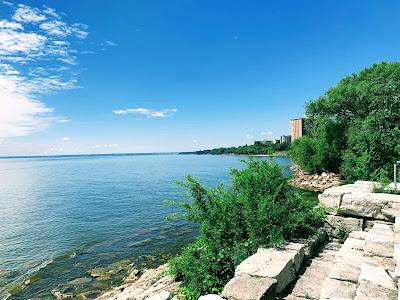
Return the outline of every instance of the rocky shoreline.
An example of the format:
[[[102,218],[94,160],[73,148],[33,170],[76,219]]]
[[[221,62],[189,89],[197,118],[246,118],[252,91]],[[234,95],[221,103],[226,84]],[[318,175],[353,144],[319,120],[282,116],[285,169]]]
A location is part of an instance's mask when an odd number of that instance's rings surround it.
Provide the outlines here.
[[[148,300],[178,300],[183,299],[178,295],[179,283],[175,281],[174,277],[168,274],[168,264],[164,264],[155,269],[148,269],[143,272],[139,270],[133,270],[126,279],[126,283],[96,298],[96,300],[126,300],[130,299],[141,300],[145,299]]]
[[[342,183],[340,175],[334,173],[324,172],[321,174],[310,174],[304,171],[297,165],[292,165],[291,169],[293,173],[293,178],[289,180],[289,184],[300,189],[304,189],[321,192],[331,187],[341,185]]]

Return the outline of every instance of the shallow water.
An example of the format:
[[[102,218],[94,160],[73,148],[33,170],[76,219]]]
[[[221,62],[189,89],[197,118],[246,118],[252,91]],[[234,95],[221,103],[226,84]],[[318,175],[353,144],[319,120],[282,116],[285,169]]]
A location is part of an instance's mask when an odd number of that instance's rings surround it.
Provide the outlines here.
[[[132,263],[138,266],[147,266],[160,263],[195,238],[197,231],[196,227],[183,221],[166,222],[165,217],[176,210],[164,204],[165,199],[181,200],[184,191],[175,183],[190,173],[209,186],[213,186],[222,181],[229,183],[229,168],[242,168],[241,157],[233,156],[191,155],[170,155],[88,156],[0,159],[0,299],[4,299],[12,290],[15,294],[8,299],[27,299],[31,297],[50,298],[50,291],[55,288],[76,293],[92,290],[99,292],[120,283]],[[87,271],[97,267],[105,267],[109,275],[98,281],[87,275]],[[291,166],[291,159],[277,156],[276,161],[283,166]]]

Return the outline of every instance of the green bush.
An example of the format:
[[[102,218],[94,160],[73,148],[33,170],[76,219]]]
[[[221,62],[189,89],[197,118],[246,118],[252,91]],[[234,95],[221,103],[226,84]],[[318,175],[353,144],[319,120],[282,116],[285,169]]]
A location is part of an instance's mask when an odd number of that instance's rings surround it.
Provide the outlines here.
[[[289,154],[293,160],[297,162],[301,168],[305,171],[313,174],[322,172],[322,164],[321,153],[319,153],[318,145],[316,140],[306,136],[297,139],[293,142],[289,150]]]
[[[337,86],[329,90],[319,99],[309,102],[306,107],[306,112],[311,124],[310,139],[315,140],[306,142],[313,146],[307,148],[301,143],[294,143],[292,150],[294,160],[300,164],[306,165],[305,161],[310,160],[308,169],[316,173],[322,170],[337,172],[341,171],[348,181],[361,180],[377,180],[383,176],[390,177],[392,164],[400,159],[400,62],[377,64],[358,73],[348,76],[341,80]],[[303,147],[303,149],[296,149],[296,147]]]
[[[185,202],[173,202],[185,211],[182,216],[199,224],[201,233],[195,242],[183,249],[182,253],[170,261],[170,270],[181,282],[181,288],[187,299],[196,299],[202,294],[214,292],[220,292],[228,280],[233,277],[235,267],[248,256],[254,253],[258,247],[273,247],[293,238],[304,237],[310,234],[323,224],[325,213],[323,209],[314,207],[315,203],[289,187],[281,169],[274,161],[248,159],[243,170],[231,170],[232,186],[227,188],[222,184],[214,188],[207,188],[189,175],[185,183],[181,183],[188,191],[188,195],[191,201]]]

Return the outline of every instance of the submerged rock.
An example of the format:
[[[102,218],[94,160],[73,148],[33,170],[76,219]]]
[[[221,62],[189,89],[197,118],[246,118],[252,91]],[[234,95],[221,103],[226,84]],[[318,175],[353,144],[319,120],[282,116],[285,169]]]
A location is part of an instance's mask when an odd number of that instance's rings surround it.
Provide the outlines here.
[[[58,299],[58,300],[71,299],[73,298],[73,295],[69,293],[64,293],[59,290],[54,289],[54,290],[51,291],[51,293],[54,297]]]
[[[90,283],[93,280],[90,278],[86,277],[83,277],[79,278],[72,280],[66,283],[69,285],[81,285]]]
[[[100,296],[95,300],[111,300],[134,299],[140,300],[144,299],[163,300],[170,299],[172,294],[176,294],[179,288],[179,284],[171,275],[167,275],[168,265],[164,264],[155,269],[149,269],[143,272],[139,278],[135,282],[127,283],[117,288]]]

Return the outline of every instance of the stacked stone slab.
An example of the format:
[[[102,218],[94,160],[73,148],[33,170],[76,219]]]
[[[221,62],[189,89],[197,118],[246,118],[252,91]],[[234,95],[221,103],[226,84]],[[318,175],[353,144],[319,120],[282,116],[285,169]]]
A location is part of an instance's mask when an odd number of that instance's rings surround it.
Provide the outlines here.
[[[357,181],[353,184],[351,184],[329,188],[319,195],[320,202],[330,209],[330,212],[335,215],[366,219],[379,220],[393,222],[400,212],[400,195],[381,193],[373,193],[374,186],[378,185],[377,183],[362,181]]]
[[[244,260],[236,269],[234,278],[231,279],[225,287],[221,295],[224,299],[238,300],[274,299],[278,295],[290,284],[296,279],[304,259],[310,257],[320,244],[324,241],[327,236],[325,231],[321,230],[318,234],[309,239],[300,240],[296,242],[290,243],[280,248],[271,248],[265,249],[261,248],[253,255]]]
[[[337,299],[375,300],[382,299],[394,300],[398,298],[397,286],[397,280],[394,270],[395,266],[393,260],[395,241],[393,226],[385,224],[376,223],[370,231],[366,232],[355,231],[351,233],[337,254],[330,273],[323,283],[320,296],[320,300]]]
[[[364,232],[354,232],[345,242],[338,252],[334,260],[330,274],[325,279],[322,285],[320,297],[322,299],[352,299],[356,296],[357,284],[360,272],[363,254],[363,245],[365,241],[365,237]]]
[[[290,293],[283,299],[290,300],[319,299],[320,297],[321,287],[324,280],[330,272],[332,267],[334,258],[339,249],[341,245],[335,242],[331,242],[326,244],[321,248],[319,253],[308,262],[304,267],[304,272],[300,276]]]

